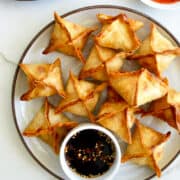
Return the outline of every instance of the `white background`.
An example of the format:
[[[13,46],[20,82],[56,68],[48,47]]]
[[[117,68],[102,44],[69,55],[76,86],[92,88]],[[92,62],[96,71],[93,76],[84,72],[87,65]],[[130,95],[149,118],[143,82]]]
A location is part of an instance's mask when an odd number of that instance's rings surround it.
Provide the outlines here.
[[[4,59],[17,63],[22,53],[29,42],[40,29],[52,20],[53,16],[52,15],[55,10],[62,14],[77,8],[90,5],[107,4],[129,7],[145,13],[152,17],[158,21],[173,33],[180,42],[180,10],[176,10],[170,11],[153,9],[144,5],[138,0],[41,0],[29,2],[23,2],[12,0],[0,0],[0,179],[5,180],[25,180],[23,179],[30,180],[54,180],[54,178],[42,169],[31,157],[26,150],[21,142],[14,125],[11,109],[11,89],[13,76],[15,68],[15,65],[5,63]],[[163,173],[162,180],[180,180],[180,157]]]

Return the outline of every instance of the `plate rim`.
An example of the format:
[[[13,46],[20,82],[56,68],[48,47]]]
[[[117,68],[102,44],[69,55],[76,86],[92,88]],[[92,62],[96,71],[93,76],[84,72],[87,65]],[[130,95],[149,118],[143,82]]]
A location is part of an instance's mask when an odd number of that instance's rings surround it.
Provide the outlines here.
[[[33,44],[43,32],[47,30],[53,23],[54,25],[54,20],[53,20],[42,28],[32,39],[28,44],[21,56],[17,66],[15,72],[13,76],[12,88],[11,93],[11,104],[13,119],[17,131],[22,143],[28,152],[31,157],[36,161],[39,166],[51,175],[58,179],[63,180],[65,180],[64,179],[52,171],[37,158],[33,153],[26,143],[19,128],[16,116],[15,107],[15,90],[17,78],[20,68],[19,69],[19,64],[23,61],[26,54]],[[114,5],[93,5],[91,6],[87,6],[79,8],[76,9],[63,14],[63,15],[60,16],[63,17],[63,18],[68,16],[79,12],[84,11],[91,9],[97,9],[104,8],[111,9],[109,8],[115,9],[124,10],[137,14],[146,18],[151,21],[152,21],[164,30],[175,42],[178,46],[180,46],[180,42],[177,39],[169,30],[156,20],[145,13],[140,12],[134,9],[122,6]],[[180,153],[180,148],[179,150],[175,155],[161,170],[162,172],[170,166],[178,156]],[[145,180],[149,180],[156,176],[156,174],[155,173],[150,176],[144,179]]]

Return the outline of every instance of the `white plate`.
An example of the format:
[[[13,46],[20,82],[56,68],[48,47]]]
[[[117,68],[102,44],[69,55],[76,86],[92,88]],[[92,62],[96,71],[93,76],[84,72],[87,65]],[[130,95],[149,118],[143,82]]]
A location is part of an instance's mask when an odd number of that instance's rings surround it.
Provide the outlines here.
[[[173,3],[169,3],[165,4],[166,3],[160,3],[150,0],[141,0],[143,3],[151,7],[159,9],[172,10],[176,9],[180,9],[180,2]]]
[[[12,105],[15,123],[23,143],[33,158],[46,170],[54,176],[60,179],[67,179],[61,168],[59,164],[58,158],[48,146],[36,138],[31,138],[23,137],[21,133],[30,121],[34,115],[38,110],[42,103],[43,99],[41,98],[27,102],[20,101],[20,97],[27,89],[27,82],[24,74],[17,68],[14,80],[12,96]],[[95,26],[99,24],[96,18],[96,13],[103,13],[113,15],[120,13],[126,13],[129,17],[143,21],[145,25],[138,33],[138,34],[142,40],[149,32],[149,27],[150,23],[154,22],[158,27],[161,32],[175,44],[178,44],[174,37],[164,28],[158,23],[145,15],[130,9],[114,6],[93,6],[91,7],[87,7],[76,10],[62,16],[69,20],[86,26]],[[40,63],[47,62],[49,63],[55,60],[56,57],[60,57],[62,61],[62,65],[64,80],[67,80],[69,70],[72,69],[76,73],[78,73],[81,67],[81,63],[73,58],[60,53],[55,52],[47,55],[43,55],[42,52],[47,45],[50,37],[50,33],[53,26],[53,22],[52,22],[40,31],[31,42],[23,54],[21,59],[19,63]],[[160,163],[160,167],[163,169],[169,165],[177,156],[180,150],[180,138],[177,132],[167,126],[166,124],[159,120],[155,120],[152,118],[150,118],[145,121],[149,126],[154,128],[164,133],[170,130],[172,133],[172,135],[166,146],[165,150],[165,154],[163,159]],[[145,179],[149,179],[154,176],[154,172],[148,168],[135,165],[129,162],[120,166],[119,172],[115,178],[115,180],[124,179],[128,180],[132,179],[134,180]],[[180,62],[176,58],[166,72],[166,74],[170,81],[171,86],[180,91],[180,85],[179,81],[180,73]],[[85,52],[87,55],[88,51],[91,41],[87,45]],[[119,141],[123,152],[125,145],[121,141]]]

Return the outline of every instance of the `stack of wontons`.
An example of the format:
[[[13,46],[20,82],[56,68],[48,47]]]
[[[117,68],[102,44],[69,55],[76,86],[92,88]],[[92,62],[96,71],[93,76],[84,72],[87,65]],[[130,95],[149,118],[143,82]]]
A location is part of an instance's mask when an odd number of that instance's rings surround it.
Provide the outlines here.
[[[97,17],[101,25],[101,30],[94,38],[94,43],[87,58],[84,57],[83,50],[90,34],[97,29],[93,27],[85,27],[81,25],[73,23],[61,18],[56,12],[55,14],[55,22],[48,47],[43,51],[43,55],[56,51],[75,57],[84,64],[78,76],[70,72],[68,80],[65,89],[62,77],[61,63],[60,59],[56,59],[52,64],[20,64],[20,67],[26,75],[29,83],[29,90],[21,96],[21,100],[30,100],[40,97],[45,97],[44,103],[33,119],[25,129],[23,135],[30,137],[35,136],[52,146],[55,152],[58,153],[60,144],[70,129],[71,129],[79,124],[65,116],[63,112],[68,112],[80,116],[87,117],[92,123],[96,123],[110,130],[117,135],[120,139],[128,144],[125,152],[121,160],[123,163],[130,160],[141,165],[147,165],[155,171],[158,176],[162,175],[158,163],[162,157],[164,145],[170,136],[170,132],[163,134],[140,123],[135,114],[141,113],[145,116],[150,115],[161,119],[180,132],[180,94],[168,86],[168,82],[166,78],[162,77],[162,73],[166,70],[175,57],[180,54],[180,48],[172,44],[157,28],[155,24],[151,24],[150,34],[141,42],[136,33],[139,29],[143,27],[143,22],[129,18],[124,14],[120,14],[116,16],[111,16],[103,14],[98,14]],[[138,71],[125,72],[122,67],[127,60],[137,61],[141,67]],[[107,96],[106,101],[102,104],[99,112],[95,115],[94,110],[99,100],[101,94],[107,87]],[[49,103],[47,97],[57,94],[62,97],[57,108]],[[141,107],[147,103],[151,103],[150,108],[145,112]],[[91,77],[91,82],[86,79]]]

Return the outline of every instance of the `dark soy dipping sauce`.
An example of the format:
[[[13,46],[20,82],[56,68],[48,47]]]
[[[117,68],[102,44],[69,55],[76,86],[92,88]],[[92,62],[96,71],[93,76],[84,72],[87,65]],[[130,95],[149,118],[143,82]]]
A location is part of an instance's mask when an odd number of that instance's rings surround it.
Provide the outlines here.
[[[85,130],[81,131],[73,136],[72,137],[69,141],[66,146],[65,151],[66,160],[68,164],[74,171],[82,176],[91,177],[102,175],[105,172],[110,168],[115,158],[115,149],[114,145],[112,141],[108,136],[103,133],[96,130],[90,129],[89,130]]]

